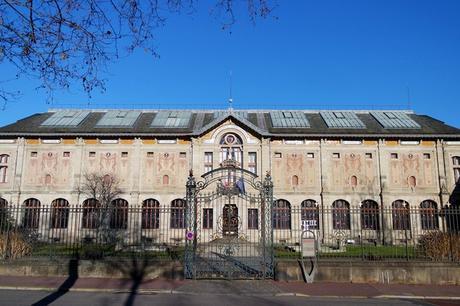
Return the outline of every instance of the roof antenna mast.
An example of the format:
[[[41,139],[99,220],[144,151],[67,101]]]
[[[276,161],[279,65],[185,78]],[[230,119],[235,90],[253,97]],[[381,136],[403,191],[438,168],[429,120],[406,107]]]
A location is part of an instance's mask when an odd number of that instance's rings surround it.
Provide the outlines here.
[[[228,102],[229,106],[228,110],[231,111],[233,111],[233,105],[232,88],[232,70],[230,70],[230,73],[229,78],[230,76],[229,83],[229,97]]]

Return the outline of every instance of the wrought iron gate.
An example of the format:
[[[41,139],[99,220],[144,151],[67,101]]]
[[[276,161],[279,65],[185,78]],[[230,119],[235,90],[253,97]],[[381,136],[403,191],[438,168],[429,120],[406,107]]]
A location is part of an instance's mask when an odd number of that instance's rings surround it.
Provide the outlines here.
[[[272,217],[273,185],[269,172],[263,181],[258,180],[258,176],[246,170],[227,163],[224,167],[214,170],[202,175],[202,180],[197,181],[191,172],[187,182],[186,235],[187,239],[185,253],[185,278],[191,278],[262,279],[267,278],[273,278],[273,242]]]

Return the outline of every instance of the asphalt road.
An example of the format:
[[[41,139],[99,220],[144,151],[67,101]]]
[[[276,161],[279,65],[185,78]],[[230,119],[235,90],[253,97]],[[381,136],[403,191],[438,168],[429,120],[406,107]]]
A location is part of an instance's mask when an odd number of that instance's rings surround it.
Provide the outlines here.
[[[268,294],[248,295],[226,294],[212,294],[186,293],[170,294],[142,293],[131,297],[128,293],[80,292],[68,292],[64,294],[46,291],[4,290],[0,290],[0,305],[5,306],[37,305],[88,306],[147,305],[204,306],[210,305],[215,306],[231,306],[235,305],[258,306],[272,306],[291,305],[306,306],[310,305],[315,306],[320,305],[325,306],[330,305],[353,306],[368,305],[372,306],[387,305],[403,306],[418,305],[438,305],[442,306],[459,305],[458,302],[453,301],[431,302],[426,301],[387,299],[347,298],[318,298],[291,296],[275,296]]]

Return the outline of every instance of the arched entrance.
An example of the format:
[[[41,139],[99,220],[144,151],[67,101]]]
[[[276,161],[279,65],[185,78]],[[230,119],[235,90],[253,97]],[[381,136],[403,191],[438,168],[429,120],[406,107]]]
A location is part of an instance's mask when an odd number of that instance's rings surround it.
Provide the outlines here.
[[[191,172],[187,184],[186,232],[187,240],[185,254],[185,278],[192,278],[259,279],[273,278],[273,240],[272,217],[273,185],[269,173],[262,182],[256,174],[238,167],[235,161],[227,160],[222,168],[216,169],[202,175],[202,180],[197,181]]]

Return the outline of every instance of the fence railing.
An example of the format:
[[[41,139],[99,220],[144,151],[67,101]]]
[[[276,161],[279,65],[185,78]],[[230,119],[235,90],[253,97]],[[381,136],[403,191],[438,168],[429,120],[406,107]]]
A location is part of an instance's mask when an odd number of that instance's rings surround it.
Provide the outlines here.
[[[22,257],[63,256],[73,256],[77,254],[82,258],[93,259],[101,259],[108,256],[130,256],[141,252],[151,259],[166,260],[178,259],[182,255],[185,244],[185,207],[163,208],[153,206],[141,207],[114,207],[106,210],[96,206],[57,206],[51,207],[43,205],[39,207],[11,207],[0,209],[0,257],[13,259]]]
[[[273,214],[275,228],[274,233],[275,256],[286,258],[299,258],[301,249],[300,240],[303,231],[309,230],[309,235],[314,235],[318,240],[317,246],[319,258],[353,258],[365,260],[386,260],[390,259],[444,261],[460,261],[460,209],[454,208],[439,210],[432,208],[427,209],[402,207],[381,209],[375,208],[353,208],[342,207],[325,209],[313,208],[296,208],[290,210],[290,214],[285,213],[286,209],[274,209]]]
[[[107,256],[132,256],[141,253],[153,259],[164,260],[174,260],[182,258],[185,245],[185,207],[167,208],[153,205],[134,207],[119,206],[106,210],[93,206],[70,206],[66,205],[36,206],[26,207],[13,206],[0,208],[0,259],[71,256],[78,254],[82,258],[101,259]],[[299,259],[301,248],[300,243],[303,231],[308,230],[308,235],[315,235],[318,240],[318,255],[319,259],[399,260],[460,261],[460,209],[448,209],[395,207],[386,209],[337,207],[324,209],[314,207],[304,208],[283,206],[273,209],[272,219],[273,231],[273,246],[276,258],[291,259]],[[243,238],[248,227],[257,228],[253,222],[261,222],[262,218],[253,216],[260,211],[252,209],[251,213],[243,214],[252,220],[239,219],[240,227],[238,234]],[[202,223],[209,232],[210,228],[218,233],[217,224]],[[213,220],[218,220],[222,213],[214,210]],[[209,235],[209,239],[216,239],[216,235]],[[207,243],[201,238],[199,243]]]

